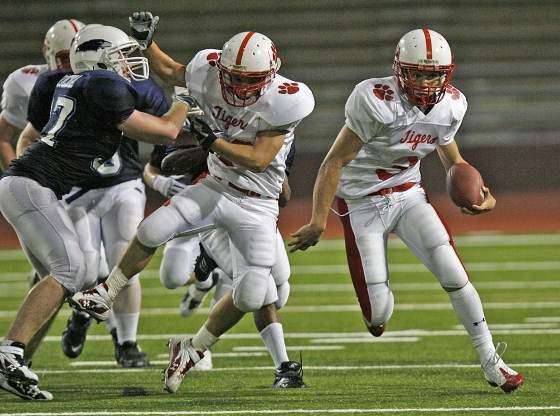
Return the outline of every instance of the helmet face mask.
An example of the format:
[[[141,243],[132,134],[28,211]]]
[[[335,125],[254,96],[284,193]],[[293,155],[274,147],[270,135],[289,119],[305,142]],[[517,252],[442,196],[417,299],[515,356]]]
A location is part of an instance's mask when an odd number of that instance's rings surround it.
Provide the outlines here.
[[[394,75],[401,92],[411,104],[423,107],[435,105],[443,99],[448,85],[450,84],[455,67],[452,54],[447,41],[437,32],[425,28],[411,31],[401,38],[397,46],[393,66]]]
[[[243,32],[236,35],[225,44],[217,64],[219,72],[219,79],[223,98],[230,105],[237,107],[245,107],[256,103],[261,96],[265,94],[273,81],[280,64],[275,46],[269,38],[255,32]]]
[[[77,74],[91,70],[107,70],[115,72],[128,80],[146,80],[149,76],[149,67],[147,58],[140,56],[128,56],[139,49],[138,42],[131,38],[118,28],[100,25],[88,25],[78,33],[70,49],[70,59],[73,71]]]

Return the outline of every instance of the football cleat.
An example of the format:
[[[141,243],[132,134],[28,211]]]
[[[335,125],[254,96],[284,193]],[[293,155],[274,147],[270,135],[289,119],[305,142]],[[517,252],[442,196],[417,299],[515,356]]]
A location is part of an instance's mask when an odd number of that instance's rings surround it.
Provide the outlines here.
[[[272,386],[274,388],[303,388],[307,387],[303,380],[303,368],[301,364],[297,362],[291,361],[287,361],[282,363],[275,371],[275,379]]]
[[[375,337],[379,337],[385,332],[386,326],[385,324],[381,325],[368,325],[366,322],[366,326],[369,332]]]
[[[173,338],[168,342],[169,352],[169,365],[164,371],[165,390],[170,393],[175,393],[179,388],[183,379],[188,371],[194,367],[204,356],[204,353],[196,350],[192,345],[190,339],[182,338]]]
[[[31,385],[36,385],[38,382],[38,376],[26,366],[23,356],[23,348],[16,347],[12,345],[0,345],[0,375],[7,379],[5,380],[18,382],[26,386]]]
[[[45,390],[41,390],[37,385],[26,385],[18,381],[8,379],[0,373],[0,388],[1,388],[7,391],[24,399],[32,400],[49,401],[53,399],[53,395],[49,392]]]
[[[188,287],[187,291],[184,296],[180,303],[180,313],[182,317],[187,317],[193,314],[194,310],[198,308],[202,303],[210,290],[215,286],[218,280],[218,273],[212,273],[212,283],[206,289],[201,289],[196,286],[196,282]]]
[[[524,382],[524,378],[523,375],[518,373],[505,364],[501,357],[507,348],[507,343],[498,343],[496,347],[496,351],[490,359],[482,367],[487,382],[494,387],[499,387],[506,393],[510,393],[521,387]]]
[[[208,255],[204,248],[202,244],[199,243],[200,250],[200,254],[197,256],[194,270],[195,276],[198,281],[205,281],[213,270],[218,267],[216,262]]]
[[[204,352],[204,356],[201,360],[197,362],[193,370],[198,371],[209,371],[213,369],[212,356],[210,350],[206,350],[208,351]]]
[[[68,298],[68,303],[74,308],[79,311],[86,312],[98,322],[107,320],[109,311],[112,307],[112,301],[109,297],[107,283],[101,283],[96,286],[86,291],[76,293],[70,298]]]
[[[125,341],[122,345],[118,343],[117,332],[116,328],[114,328],[110,331],[115,351],[115,359],[119,365],[120,365],[124,368],[138,368],[150,366],[149,360],[146,353],[142,351],[136,342],[129,341]]]
[[[61,342],[63,353],[70,358],[77,358],[81,353],[85,343],[87,332],[93,320],[87,313],[72,310],[72,313],[67,322],[67,324],[62,334]]]

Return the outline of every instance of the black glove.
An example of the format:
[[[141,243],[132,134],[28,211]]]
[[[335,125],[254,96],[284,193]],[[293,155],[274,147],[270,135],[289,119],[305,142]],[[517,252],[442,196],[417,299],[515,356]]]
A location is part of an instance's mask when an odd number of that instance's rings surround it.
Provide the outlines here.
[[[131,36],[138,41],[141,51],[146,49],[150,46],[157,25],[159,21],[159,16],[153,16],[151,12],[135,12],[129,17],[129,21],[131,32]]]
[[[201,116],[196,116],[188,118],[191,127],[191,131],[198,141],[200,146],[207,152],[208,152],[211,146],[218,137],[211,127],[208,118],[203,115]]]

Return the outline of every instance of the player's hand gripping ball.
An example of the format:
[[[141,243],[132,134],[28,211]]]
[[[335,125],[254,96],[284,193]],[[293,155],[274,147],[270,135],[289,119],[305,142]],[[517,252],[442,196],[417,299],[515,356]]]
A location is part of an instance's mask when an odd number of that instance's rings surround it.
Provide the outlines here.
[[[484,184],[481,175],[475,168],[468,164],[464,163],[459,163],[454,165],[448,170],[446,181],[447,191],[451,199],[458,207],[470,209],[474,205],[478,206],[483,202],[484,198],[483,188]]]

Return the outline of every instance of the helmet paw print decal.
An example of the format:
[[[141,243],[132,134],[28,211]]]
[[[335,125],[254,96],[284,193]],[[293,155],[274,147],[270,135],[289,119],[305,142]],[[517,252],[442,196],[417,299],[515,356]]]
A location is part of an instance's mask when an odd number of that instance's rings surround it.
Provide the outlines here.
[[[283,84],[278,87],[279,88],[278,92],[281,94],[294,94],[298,92],[299,88],[298,83],[294,82],[288,83],[289,82],[284,82]]]
[[[219,54],[216,52],[211,52],[213,53],[209,53],[206,58],[210,66],[215,67],[219,58]]]
[[[456,88],[451,85],[447,85],[446,88],[446,93],[448,93],[452,95],[451,99],[456,100],[460,99],[460,92]]]
[[[394,98],[393,93],[394,95],[394,91],[390,89],[389,85],[375,84],[373,91],[374,95],[379,99],[381,100],[392,101]]]

